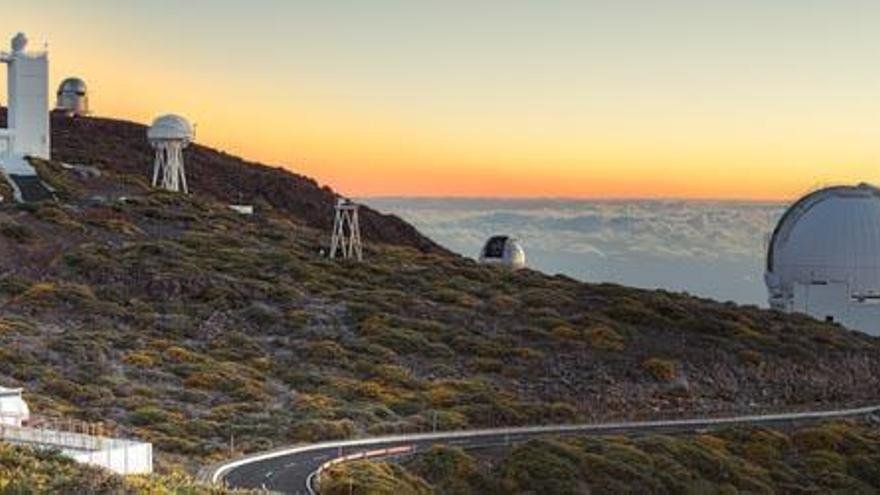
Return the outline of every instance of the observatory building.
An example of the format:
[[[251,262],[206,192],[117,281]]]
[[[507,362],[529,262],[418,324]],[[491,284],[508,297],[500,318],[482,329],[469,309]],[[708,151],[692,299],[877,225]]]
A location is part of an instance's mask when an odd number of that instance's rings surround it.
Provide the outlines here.
[[[818,190],[797,201],[784,213],[773,232],[768,248],[765,281],[768,289],[770,307],[781,311],[803,313],[824,321],[837,322],[849,328],[880,336],[880,190],[868,184],[855,186],[839,186]]]
[[[525,268],[526,264],[526,258],[524,249],[517,240],[507,236],[500,235],[491,237],[485,244],[480,253],[479,259],[480,263],[485,264],[496,265],[516,270]]]
[[[62,111],[69,117],[80,116],[84,116],[89,114],[89,103],[87,87],[83,80],[75,77],[64,79],[60,85],[57,92],[57,96],[56,109]]]
[[[183,151],[194,138],[194,132],[192,127],[186,119],[177,115],[170,114],[156,118],[148,130],[147,137],[155,152],[152,186],[175,192],[188,192],[183,155]]]
[[[46,52],[33,52],[27,50],[28,40],[24,34],[19,33],[12,39],[11,52],[0,52],[0,61],[7,65],[8,112],[6,129],[0,129],[0,163],[6,176],[36,176],[36,172],[24,158],[30,156],[45,159],[50,159],[50,140],[48,86],[48,57]]]
[[[30,411],[27,403],[22,399],[22,388],[8,388],[0,386],[0,425],[20,427],[30,419]]]

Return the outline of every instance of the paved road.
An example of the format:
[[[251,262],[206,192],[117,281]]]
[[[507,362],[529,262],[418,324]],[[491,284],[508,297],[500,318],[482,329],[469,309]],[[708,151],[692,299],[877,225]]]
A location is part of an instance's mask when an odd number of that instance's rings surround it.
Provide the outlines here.
[[[696,432],[707,429],[740,424],[766,425],[799,423],[834,418],[874,415],[880,414],[880,406],[850,409],[781,414],[740,416],[723,418],[628,422],[575,425],[561,425],[448,432],[382,437],[347,441],[329,442],[293,447],[247,457],[211,468],[204,476],[214,482],[224,481],[231,487],[265,489],[288,494],[310,494],[310,477],[323,463],[347,455],[389,448],[410,446],[419,452],[437,444],[454,445],[466,449],[494,447],[513,444],[544,436],[576,435],[589,434],[593,435]]]

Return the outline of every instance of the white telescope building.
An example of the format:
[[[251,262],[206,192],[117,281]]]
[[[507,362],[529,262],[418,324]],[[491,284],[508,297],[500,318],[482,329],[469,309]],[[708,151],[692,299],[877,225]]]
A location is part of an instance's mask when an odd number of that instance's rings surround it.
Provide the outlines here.
[[[0,386],[0,425],[20,427],[24,425],[30,418],[30,411],[27,403],[23,400],[22,395],[23,390],[20,388],[8,388]]]
[[[855,186],[839,186],[822,189],[807,195],[793,204],[780,219],[772,235],[768,248],[765,281],[768,289],[770,307],[781,311],[803,313],[824,321],[839,323],[851,329],[858,330],[874,335],[880,335],[880,189],[867,184]]]
[[[6,175],[36,176],[36,172],[24,158],[30,156],[45,159],[50,159],[49,91],[48,84],[48,57],[46,52],[32,52],[27,50],[28,40],[24,34],[20,33],[12,39],[11,52],[0,52],[0,60],[8,66],[7,72],[8,108],[7,129],[0,129],[0,162]]]

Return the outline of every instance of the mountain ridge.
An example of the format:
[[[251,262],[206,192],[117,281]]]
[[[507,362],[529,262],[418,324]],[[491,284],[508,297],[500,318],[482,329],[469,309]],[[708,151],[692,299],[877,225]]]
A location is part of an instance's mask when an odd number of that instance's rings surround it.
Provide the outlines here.
[[[287,169],[250,161],[198,143],[193,143],[183,152],[190,190],[195,194],[208,196],[220,202],[265,205],[294,213],[312,227],[330,232],[332,226],[336,201],[340,195],[327,186],[322,186],[315,180]],[[134,122],[103,117],[69,117],[61,112],[51,112],[52,158],[65,163],[93,166],[120,173],[148,178],[153,166],[153,152],[146,138],[147,126]],[[364,240],[411,246],[423,251],[447,251],[396,215],[384,214],[362,204],[360,211],[360,223]],[[0,126],[6,126],[6,108],[0,108]]]

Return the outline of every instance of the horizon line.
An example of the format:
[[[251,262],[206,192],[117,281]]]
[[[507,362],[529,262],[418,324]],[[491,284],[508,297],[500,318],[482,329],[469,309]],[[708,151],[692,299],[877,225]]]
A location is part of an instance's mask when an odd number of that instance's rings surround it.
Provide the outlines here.
[[[512,201],[556,201],[579,202],[610,202],[633,201],[656,202],[712,202],[780,204],[787,204],[798,199],[744,198],[702,197],[658,196],[516,196],[482,196],[447,194],[439,195],[375,194],[374,195],[352,195],[356,198],[367,200],[371,199],[386,200],[479,200]]]

